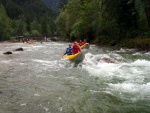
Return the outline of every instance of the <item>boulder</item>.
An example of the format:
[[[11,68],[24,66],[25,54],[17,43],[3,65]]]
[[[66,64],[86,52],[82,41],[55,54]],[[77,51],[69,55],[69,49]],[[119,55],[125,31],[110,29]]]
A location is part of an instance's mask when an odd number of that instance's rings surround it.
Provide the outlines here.
[[[116,62],[109,58],[104,58],[101,60],[107,63],[114,63]]]
[[[23,48],[18,48],[13,51],[23,51]]]
[[[12,54],[12,52],[10,51],[8,51],[3,54]]]

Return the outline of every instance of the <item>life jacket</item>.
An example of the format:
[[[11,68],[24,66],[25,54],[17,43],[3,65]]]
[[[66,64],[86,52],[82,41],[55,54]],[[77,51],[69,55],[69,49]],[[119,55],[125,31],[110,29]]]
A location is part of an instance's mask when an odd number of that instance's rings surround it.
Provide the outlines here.
[[[84,40],[82,43],[82,45],[86,44],[87,42]]]
[[[79,45],[82,46],[83,44],[83,42],[79,42]]]
[[[80,47],[77,45],[73,45],[73,54],[75,54],[81,51]]]
[[[69,47],[68,47],[65,54],[70,55],[72,55],[72,52],[73,48]]]

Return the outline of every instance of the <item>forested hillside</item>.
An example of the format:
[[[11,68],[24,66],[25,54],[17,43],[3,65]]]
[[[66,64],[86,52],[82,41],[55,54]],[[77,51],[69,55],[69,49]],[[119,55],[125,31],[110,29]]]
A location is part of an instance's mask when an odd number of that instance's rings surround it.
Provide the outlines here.
[[[44,3],[51,7],[53,11],[58,12],[59,11],[59,7],[60,8],[65,4],[67,3],[67,0],[42,0]]]
[[[1,13],[0,13],[1,31],[0,36],[0,40],[8,39],[11,37],[9,36],[24,35],[47,35],[53,33],[55,30],[54,20],[56,16],[50,8],[40,0],[0,0],[0,9]],[[3,19],[6,18],[8,19]],[[9,23],[8,21],[9,19]]]
[[[10,39],[10,37],[20,35],[47,35],[52,34],[55,32],[62,35],[69,40],[78,40],[86,38],[90,42],[106,45],[116,45],[145,48],[150,47],[150,0],[31,0],[0,0],[0,40]],[[51,11],[50,5],[53,9]]]
[[[53,11],[54,9],[54,11],[58,10],[59,4],[61,0],[42,0],[43,2],[52,8]]]
[[[58,30],[58,32],[63,33],[67,37],[72,40],[78,39],[76,40],[87,38],[89,42],[90,41],[102,44],[110,45],[114,45],[121,44],[123,41],[122,45],[126,45],[128,44],[132,46],[133,44],[129,44],[129,40],[137,38],[136,43],[140,44],[142,39],[145,37],[149,39],[150,35],[150,1],[148,0],[81,0],[68,0],[68,3],[61,12],[56,21]],[[145,45],[149,45],[150,47],[150,44],[146,39],[144,43],[142,40],[142,44],[145,43]],[[139,45],[143,47],[144,45]]]

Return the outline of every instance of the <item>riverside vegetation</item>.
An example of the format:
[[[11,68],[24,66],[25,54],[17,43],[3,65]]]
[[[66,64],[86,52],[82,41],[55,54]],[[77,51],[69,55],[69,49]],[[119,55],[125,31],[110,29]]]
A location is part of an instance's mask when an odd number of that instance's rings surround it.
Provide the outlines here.
[[[15,0],[11,1],[7,0],[0,0],[0,39],[1,41],[5,40],[9,40],[19,35],[44,35],[44,36],[57,33],[64,36],[65,40],[69,40],[71,41],[78,40],[86,38],[88,42],[102,45],[113,46],[129,47],[147,50],[150,50],[150,0],[62,0],[59,10],[55,12],[46,4],[40,0],[32,0],[32,2],[29,0],[23,1],[25,0]]]

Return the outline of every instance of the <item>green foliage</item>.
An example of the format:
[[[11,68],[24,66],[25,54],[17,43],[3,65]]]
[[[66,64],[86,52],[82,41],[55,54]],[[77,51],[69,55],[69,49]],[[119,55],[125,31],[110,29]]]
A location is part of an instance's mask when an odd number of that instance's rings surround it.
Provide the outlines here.
[[[40,33],[36,30],[32,30],[31,32],[31,36],[32,35],[38,36],[39,34]]]
[[[12,37],[10,37],[11,42],[12,41],[16,41],[16,37],[14,36]]]
[[[144,2],[140,0],[136,0],[135,3],[135,7],[137,11],[138,15],[138,24],[139,30],[146,31],[148,28],[148,20],[146,16],[145,7],[144,3],[145,4]]]
[[[89,32],[93,31],[93,29],[94,25],[92,21],[95,20],[95,16],[93,16],[93,15],[95,11],[96,10],[92,10],[98,7],[93,7],[93,4],[96,5],[95,1],[94,3],[89,0],[89,1],[70,0],[69,2],[64,8],[61,12],[57,19],[56,23],[57,23],[59,31],[62,33],[64,32],[66,34],[67,32],[68,36],[72,37],[85,38]]]
[[[31,34],[36,35],[40,35],[41,33],[41,24],[35,19],[31,22],[30,26],[31,30]]]
[[[45,35],[54,34],[57,27],[57,33],[62,34],[70,40],[76,40],[85,39],[85,38],[89,41],[98,43],[103,44],[112,45],[115,43],[119,43],[125,39],[132,39],[136,37],[150,36],[150,4],[149,0],[62,0],[61,4],[65,4],[67,1],[67,4],[63,6],[59,13],[55,21],[55,15],[50,8],[49,8],[42,3],[41,0],[0,0],[3,5],[0,6],[0,40],[8,39],[11,35],[15,36],[16,35]]]
[[[59,16],[58,18],[57,16],[57,19],[55,21],[57,29],[57,32],[61,34],[63,34],[65,31],[65,15],[63,11]]]
[[[45,35],[49,34],[48,33],[47,26],[48,28],[47,24],[48,20],[47,22],[47,17],[45,16],[43,16],[41,24],[41,33]]]
[[[125,42],[125,45],[128,47],[141,49],[148,50],[150,50],[150,38],[133,38],[135,39],[131,39]]]
[[[28,32],[27,29],[27,24],[23,15],[21,15],[18,20],[13,20],[13,22],[12,27],[14,31],[14,35],[24,35],[27,34],[25,35],[30,34],[26,32]]]
[[[0,0],[0,1],[4,6],[8,15],[11,19],[17,19],[21,16],[19,15],[24,15],[26,19],[27,18],[30,20],[28,21],[32,21],[35,18],[39,20],[39,21],[41,20],[43,15],[48,15],[50,19],[54,18],[55,15],[53,14],[52,10],[48,7],[40,0]]]
[[[0,40],[5,40],[12,36],[23,35],[46,35],[53,34],[55,31],[55,25],[54,20],[56,15],[52,12],[52,10],[48,7],[40,0],[4,0],[0,0],[0,22]]]
[[[7,15],[4,7],[1,3],[0,5],[0,13],[1,11],[0,16],[0,40],[4,40],[9,39],[12,32],[11,25],[11,21],[9,17]]]
[[[145,1],[141,0],[81,0],[68,0],[68,2],[65,6],[60,12],[59,17],[58,15],[56,22],[59,33],[66,34],[70,37],[69,38],[73,37],[77,40],[85,38],[85,37],[90,41],[103,44],[111,45],[115,43],[119,43],[120,42],[126,38],[133,38],[139,36],[148,36],[149,34],[149,29],[150,29],[148,25],[149,20],[148,11],[147,13],[145,9],[150,9],[150,6],[144,4],[149,3],[148,0]]]

